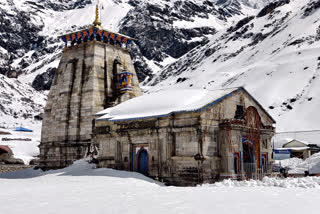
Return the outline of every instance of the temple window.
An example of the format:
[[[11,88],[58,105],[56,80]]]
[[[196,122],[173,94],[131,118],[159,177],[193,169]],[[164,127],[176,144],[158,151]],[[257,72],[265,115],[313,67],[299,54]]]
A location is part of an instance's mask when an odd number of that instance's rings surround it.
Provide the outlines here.
[[[235,117],[233,118],[238,119],[244,119],[244,109],[243,105],[237,105],[236,108]]]

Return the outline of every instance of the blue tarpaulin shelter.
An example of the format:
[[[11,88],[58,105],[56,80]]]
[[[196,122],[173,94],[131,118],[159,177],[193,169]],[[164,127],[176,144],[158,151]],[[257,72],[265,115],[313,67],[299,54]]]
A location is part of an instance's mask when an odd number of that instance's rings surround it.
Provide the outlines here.
[[[16,126],[15,131],[26,132],[32,132],[34,131],[23,127],[17,127]]]

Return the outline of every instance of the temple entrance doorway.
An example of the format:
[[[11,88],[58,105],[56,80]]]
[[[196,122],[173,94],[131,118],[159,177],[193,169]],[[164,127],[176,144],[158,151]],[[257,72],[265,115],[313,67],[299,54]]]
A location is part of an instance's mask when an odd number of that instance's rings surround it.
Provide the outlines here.
[[[146,175],[148,174],[149,164],[148,165],[149,157],[149,148],[148,144],[142,143],[140,144],[131,144],[131,162],[130,167],[132,172],[133,171],[138,172],[143,174]]]
[[[148,174],[148,154],[147,150],[143,149],[142,148],[139,152],[138,157],[138,172],[145,175]]]
[[[243,154],[244,172],[245,172],[247,177],[252,179],[252,175],[256,172],[256,168],[255,151],[255,147],[254,143],[249,140],[245,139],[243,139]]]

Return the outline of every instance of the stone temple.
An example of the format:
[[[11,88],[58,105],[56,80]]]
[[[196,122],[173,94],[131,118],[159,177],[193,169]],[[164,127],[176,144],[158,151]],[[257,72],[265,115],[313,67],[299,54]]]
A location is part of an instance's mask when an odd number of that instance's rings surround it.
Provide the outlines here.
[[[103,29],[99,20],[98,5],[96,11],[96,18],[92,26],[60,37],[65,43],[65,47],[50,90],[45,108],[42,128],[40,148],[40,167],[43,169],[61,168],[71,164],[74,160],[83,158],[91,142],[94,124],[94,114],[108,107],[112,107],[133,97],[141,95],[138,79],[129,53],[129,46],[133,39],[127,36],[116,33]]]
[[[89,154],[99,167],[107,167],[122,170],[135,171],[165,182],[169,184],[186,186],[201,183],[211,183],[224,178],[240,179],[255,178],[261,177],[270,172],[272,160],[271,139],[275,132],[275,121],[251,94],[243,87],[217,90],[191,89],[178,89],[162,90],[149,94],[142,95],[136,73],[130,56],[128,47],[133,39],[127,36],[111,32],[102,28],[99,19],[97,6],[96,19],[93,25],[80,31],[61,36],[65,44],[61,61],[55,75],[45,108],[40,148],[40,168],[45,169],[61,168],[70,165],[73,161],[84,157]]]
[[[104,132],[94,132],[93,141],[99,148],[99,166],[123,170],[136,171],[165,182],[171,185],[187,186],[202,183],[211,183],[227,178],[237,179],[260,178],[271,172],[272,154],[271,139],[275,132],[274,125],[275,121],[254,98],[243,87],[215,90],[193,89],[177,89],[163,90],[134,98],[118,105],[104,110],[98,113],[95,125],[95,130],[104,130]]]

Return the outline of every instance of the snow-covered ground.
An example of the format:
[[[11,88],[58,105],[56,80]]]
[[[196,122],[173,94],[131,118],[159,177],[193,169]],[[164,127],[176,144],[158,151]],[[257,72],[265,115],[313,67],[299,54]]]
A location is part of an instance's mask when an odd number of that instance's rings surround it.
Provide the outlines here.
[[[204,185],[196,187],[167,187],[137,173],[104,169],[93,169],[93,166],[81,161],[72,166],[62,170],[51,171],[44,173],[38,170],[29,169],[9,174],[0,174],[0,189],[1,213],[12,214],[22,213],[26,214],[33,213],[96,213],[151,213],[155,214],[162,213],[221,213],[225,214],[232,213],[258,213],[262,214],[293,213],[319,213],[318,203],[320,196],[320,178],[310,178],[279,180],[272,178],[257,182],[238,182],[226,181],[212,185]]]
[[[40,144],[41,124],[41,123],[33,125],[33,127],[30,123],[29,125],[31,125],[26,127],[35,131],[31,132],[21,132],[13,131],[13,129],[4,129],[0,128],[0,131],[8,132],[12,134],[10,135],[0,135],[0,145],[7,145],[11,149],[14,154],[14,158],[18,158],[23,160],[25,164],[29,164],[30,160],[34,159],[35,157],[39,155],[39,150],[38,145]],[[31,139],[31,141],[23,141],[19,140],[9,141],[3,141],[2,138],[19,139]]]
[[[292,174],[302,174],[306,171],[309,171],[309,173],[314,174],[320,174],[320,153],[315,153],[317,154],[314,154],[305,160],[304,160],[297,158],[292,158],[279,161],[276,161],[276,163],[281,165],[281,166],[289,169],[289,173]]]

